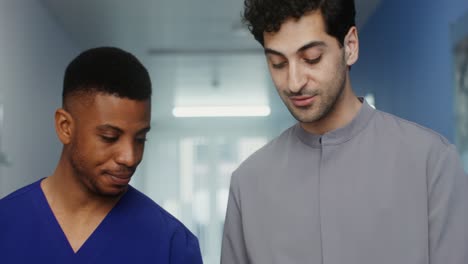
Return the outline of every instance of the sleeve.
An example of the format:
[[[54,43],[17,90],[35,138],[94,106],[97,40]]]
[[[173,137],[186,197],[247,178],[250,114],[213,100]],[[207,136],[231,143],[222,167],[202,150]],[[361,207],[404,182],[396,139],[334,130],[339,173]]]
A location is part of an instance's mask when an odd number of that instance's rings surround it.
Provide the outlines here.
[[[463,170],[457,151],[453,145],[449,145],[441,155],[433,167],[430,165],[428,173],[430,177],[428,182],[429,198],[428,202],[429,232],[429,263],[434,264],[468,264],[468,177]]]
[[[175,232],[172,238],[171,244],[170,259],[170,264],[203,264],[199,245],[198,240],[188,229],[181,225]]]
[[[237,183],[235,174],[232,174],[229,195],[223,234],[221,256],[221,264],[249,264],[244,237],[244,232],[242,224],[242,215],[239,196],[239,186]]]

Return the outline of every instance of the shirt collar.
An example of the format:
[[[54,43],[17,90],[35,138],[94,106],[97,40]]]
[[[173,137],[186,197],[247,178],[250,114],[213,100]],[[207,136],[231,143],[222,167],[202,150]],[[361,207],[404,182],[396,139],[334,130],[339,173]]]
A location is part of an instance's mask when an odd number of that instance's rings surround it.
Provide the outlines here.
[[[297,135],[300,140],[304,143],[312,147],[319,147],[323,145],[332,145],[344,143],[352,138],[365,128],[371,118],[375,112],[375,109],[368,104],[362,97],[358,99],[363,103],[358,113],[351,122],[343,127],[333,130],[322,135],[313,134],[308,132],[302,128],[299,122],[293,128],[293,133]]]

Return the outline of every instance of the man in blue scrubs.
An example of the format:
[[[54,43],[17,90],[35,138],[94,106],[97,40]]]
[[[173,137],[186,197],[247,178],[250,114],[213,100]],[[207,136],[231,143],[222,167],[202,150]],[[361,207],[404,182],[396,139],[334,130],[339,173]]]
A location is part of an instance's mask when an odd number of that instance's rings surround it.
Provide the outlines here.
[[[142,158],[147,133],[150,129],[151,111],[151,83],[147,70],[132,54],[116,48],[103,47],[89,50],[82,53],[70,63],[65,72],[62,107],[55,112],[55,128],[59,139],[64,145],[57,168],[52,175],[20,189],[0,200],[0,263],[158,263],[202,263],[198,242],[195,236],[180,222],[147,197],[128,184]]]

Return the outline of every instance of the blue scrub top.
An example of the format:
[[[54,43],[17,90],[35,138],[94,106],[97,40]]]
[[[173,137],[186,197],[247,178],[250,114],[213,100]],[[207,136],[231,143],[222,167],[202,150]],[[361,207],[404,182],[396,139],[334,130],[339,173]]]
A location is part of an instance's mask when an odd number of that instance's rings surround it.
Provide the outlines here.
[[[143,263],[188,263],[193,264],[202,263],[198,240],[185,226],[146,196],[130,186],[125,194],[78,251],[74,252],[53,213],[40,186],[40,180],[20,189],[0,200],[0,263],[61,263],[66,264]]]

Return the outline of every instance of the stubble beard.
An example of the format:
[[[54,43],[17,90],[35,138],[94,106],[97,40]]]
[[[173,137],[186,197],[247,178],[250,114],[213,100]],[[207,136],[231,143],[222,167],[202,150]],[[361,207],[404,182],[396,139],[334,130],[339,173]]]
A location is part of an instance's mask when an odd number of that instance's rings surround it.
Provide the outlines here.
[[[336,77],[335,81],[331,83],[323,89],[318,89],[314,92],[302,93],[300,94],[307,95],[314,95],[322,99],[318,102],[314,101],[309,106],[303,107],[297,107],[293,105],[289,100],[289,95],[285,93],[283,95],[283,101],[291,114],[296,120],[302,123],[313,123],[321,120],[327,117],[334,109],[338,101],[342,97],[346,84],[346,75],[347,67],[344,60],[344,52],[343,57],[342,63],[337,71]]]
[[[74,144],[70,146],[70,155],[69,159],[73,172],[72,171],[73,176],[77,182],[82,186],[80,187],[92,196],[101,197],[112,198],[120,196],[124,191],[113,193],[109,193],[105,192],[100,188],[98,183],[96,177],[101,177],[98,175],[94,177],[89,173],[93,173],[86,169],[86,159],[77,149],[79,147]]]

